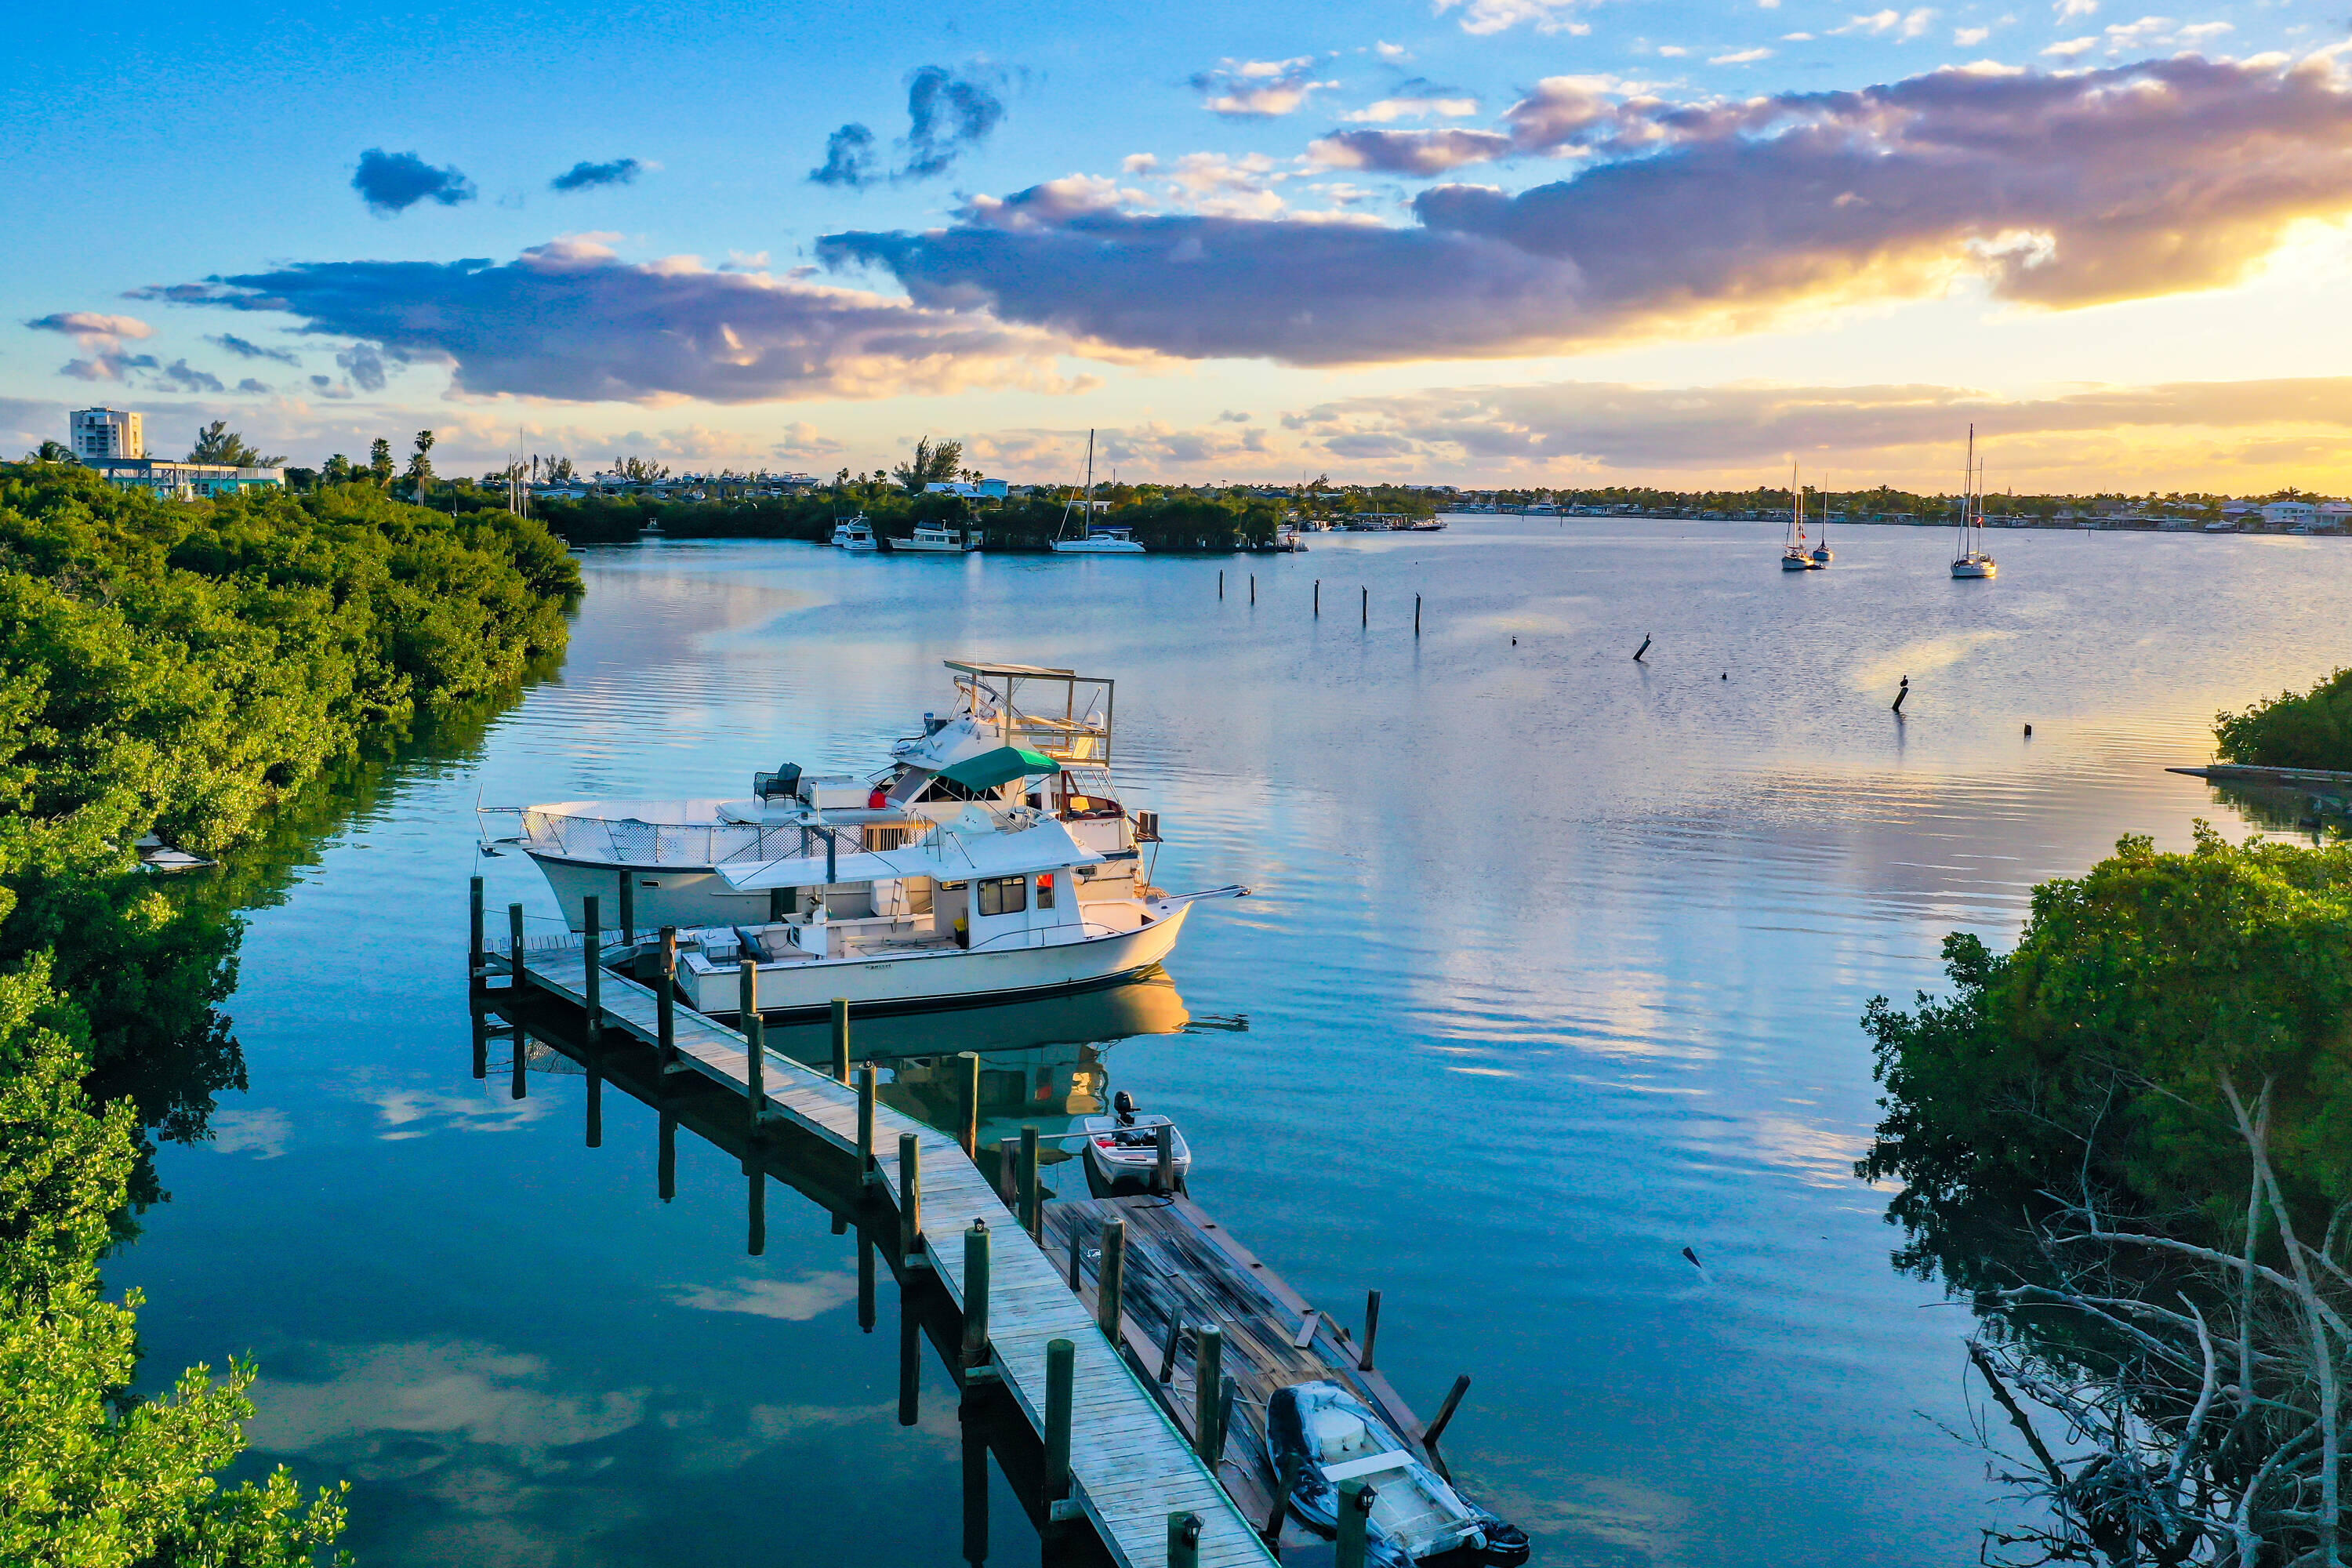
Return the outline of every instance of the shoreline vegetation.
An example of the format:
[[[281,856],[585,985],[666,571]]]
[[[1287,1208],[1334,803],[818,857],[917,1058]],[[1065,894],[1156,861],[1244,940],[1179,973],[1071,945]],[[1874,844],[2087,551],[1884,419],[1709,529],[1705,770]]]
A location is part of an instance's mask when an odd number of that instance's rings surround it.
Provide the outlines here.
[[[2305,692],[2286,691],[2273,699],[2256,701],[2242,711],[2218,713],[2214,726],[2219,757],[2224,762],[2255,766],[2352,772],[2352,668],[2337,668]]]
[[[283,858],[283,817],[316,805],[322,784],[508,690],[562,650],[581,578],[562,546],[541,524],[494,512],[453,516],[396,502],[367,484],[197,502],[155,501],[67,464],[0,465],[0,1560],[107,1567],[152,1563],[281,1567],[341,1559],[342,1489],[306,1494],[287,1469],[229,1488],[218,1478],[244,1448],[252,1363],[189,1369],[162,1398],[138,1395],[137,1291],[107,1300],[100,1266],[161,1193],[151,1160],[156,1142],[204,1140],[214,1093],[245,1086],[242,1058],[221,1005],[234,989],[240,921],[215,872],[173,882],[140,871],[134,846],[146,834],[203,855],[261,847]]]

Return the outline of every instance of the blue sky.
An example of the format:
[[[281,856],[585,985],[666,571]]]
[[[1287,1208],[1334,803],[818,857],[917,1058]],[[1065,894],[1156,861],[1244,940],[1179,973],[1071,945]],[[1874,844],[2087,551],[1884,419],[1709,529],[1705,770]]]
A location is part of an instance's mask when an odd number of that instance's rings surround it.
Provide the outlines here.
[[[499,7],[40,11],[17,23],[0,125],[11,174],[0,195],[0,441],[28,447],[86,402],[143,408],[161,449],[219,416],[301,462],[433,426],[452,468],[488,466],[506,451],[651,455],[682,468],[874,468],[926,434],[961,436],[992,473],[1060,478],[1091,426],[1135,478],[1289,479],[1318,471],[1453,481],[1746,483],[1799,460],[1864,479],[1932,483],[1972,417],[2021,488],[2345,486],[2345,215],[2352,209],[2352,89],[2337,59],[2348,20],[2313,4],[2240,5],[2156,16],[2083,0],[1863,11],[1847,5],[1420,3],[1046,12],[1023,7]],[[820,184],[831,143],[865,179]]]

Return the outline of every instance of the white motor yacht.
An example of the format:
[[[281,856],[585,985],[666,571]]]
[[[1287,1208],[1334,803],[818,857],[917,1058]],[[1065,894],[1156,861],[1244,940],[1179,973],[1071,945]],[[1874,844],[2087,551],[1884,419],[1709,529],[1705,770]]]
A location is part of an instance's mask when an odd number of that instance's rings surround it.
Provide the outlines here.
[[[835,547],[853,552],[874,552],[879,548],[869,522],[861,515],[848,520],[837,520],[830,542]]]
[[[910,537],[890,537],[889,544],[893,552],[919,552],[961,553],[977,551],[982,547],[984,536],[981,530],[966,529],[935,521],[917,523]]]

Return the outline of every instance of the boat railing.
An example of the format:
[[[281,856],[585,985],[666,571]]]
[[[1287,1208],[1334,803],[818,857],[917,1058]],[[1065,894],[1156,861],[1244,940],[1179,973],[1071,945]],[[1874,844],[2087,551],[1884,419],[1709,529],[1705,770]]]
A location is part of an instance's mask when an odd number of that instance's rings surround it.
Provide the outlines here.
[[[795,824],[661,824],[522,808],[515,812],[520,831],[495,840],[523,843],[536,853],[614,865],[699,867],[824,856],[829,833],[836,854],[901,848],[926,837],[933,825],[921,819],[886,823],[847,824],[826,827]],[[484,816],[505,815],[485,809]]]

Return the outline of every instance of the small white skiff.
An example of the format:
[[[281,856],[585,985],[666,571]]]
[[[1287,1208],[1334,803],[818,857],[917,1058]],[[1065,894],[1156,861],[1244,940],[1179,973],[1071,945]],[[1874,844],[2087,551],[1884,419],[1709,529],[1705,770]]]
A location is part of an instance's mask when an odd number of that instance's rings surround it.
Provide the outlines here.
[[[1171,1184],[1174,1191],[1184,1191],[1191,1161],[1189,1144],[1168,1116],[1139,1111],[1125,1089],[1114,1094],[1113,1115],[1083,1117],[1078,1124],[1087,1136],[1083,1151],[1091,1189],[1097,1197],[1152,1189],[1159,1176],[1159,1141],[1163,1132],[1171,1142]]]

